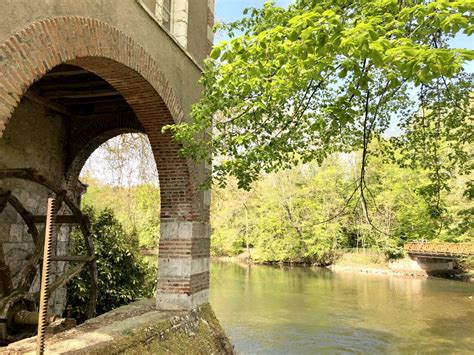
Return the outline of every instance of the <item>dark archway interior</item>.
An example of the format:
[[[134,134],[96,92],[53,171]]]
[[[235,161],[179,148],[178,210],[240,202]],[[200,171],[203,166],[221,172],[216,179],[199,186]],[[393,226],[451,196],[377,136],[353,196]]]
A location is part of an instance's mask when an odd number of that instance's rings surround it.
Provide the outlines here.
[[[44,77],[29,88],[25,95],[26,98],[39,104],[63,117],[66,137],[66,144],[64,148],[66,152],[65,171],[69,186],[74,186],[84,163],[96,148],[105,141],[119,134],[130,132],[140,132],[144,131],[134,112],[125,99],[113,86],[97,75],[77,66],[66,64],[62,64],[49,71]]]
[[[76,66],[64,64],[56,67],[48,73],[31,87],[26,94],[27,97],[42,104],[50,109],[62,114],[70,116],[78,116],[101,115],[115,113],[132,113],[131,109],[121,94],[108,83],[97,75]]]

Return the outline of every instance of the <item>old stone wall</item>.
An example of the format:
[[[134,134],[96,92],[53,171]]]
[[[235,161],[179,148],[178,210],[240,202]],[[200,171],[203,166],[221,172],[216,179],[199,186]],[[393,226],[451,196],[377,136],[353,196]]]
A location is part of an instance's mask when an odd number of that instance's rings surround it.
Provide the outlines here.
[[[64,133],[64,124],[60,116],[25,97],[15,111],[0,143],[0,168],[33,168],[60,187],[64,180],[64,167],[65,155],[63,147]],[[3,259],[7,271],[11,276],[15,289],[21,267],[33,252],[35,247],[23,218],[8,204],[0,217],[0,259]],[[21,180],[11,179],[1,181],[1,188],[12,192],[28,211],[34,215],[44,215],[46,211],[47,200],[49,192],[46,188],[33,183]],[[57,243],[53,245],[55,255],[62,255],[68,253],[69,227],[61,227],[57,234]],[[52,310],[61,313],[65,300],[65,289],[57,291],[51,300]],[[64,271],[65,262],[56,262],[52,265],[53,276]],[[38,279],[32,287],[32,292],[38,289]],[[44,225],[38,225],[39,232],[44,233]]]

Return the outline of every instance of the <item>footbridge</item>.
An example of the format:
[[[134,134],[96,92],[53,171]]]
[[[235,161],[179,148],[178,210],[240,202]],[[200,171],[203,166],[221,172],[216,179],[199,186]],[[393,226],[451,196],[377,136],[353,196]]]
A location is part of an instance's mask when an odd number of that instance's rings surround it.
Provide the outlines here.
[[[455,271],[458,265],[458,260],[470,256],[474,256],[474,243],[438,243],[416,242],[412,242],[405,245],[405,250],[409,257],[409,265],[403,265],[412,270],[417,270],[426,272],[426,274],[451,273]]]
[[[405,250],[409,255],[413,256],[448,259],[472,256],[474,255],[474,243],[436,243],[416,242],[412,242],[405,245]]]

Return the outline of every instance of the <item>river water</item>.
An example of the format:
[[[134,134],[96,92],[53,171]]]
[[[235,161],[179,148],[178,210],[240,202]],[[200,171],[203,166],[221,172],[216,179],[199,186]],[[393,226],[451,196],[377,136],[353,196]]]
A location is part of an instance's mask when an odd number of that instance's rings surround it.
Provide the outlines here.
[[[253,354],[335,354],[358,353],[374,354],[397,353],[408,354],[441,353],[474,354],[474,284],[440,279],[424,279],[337,272],[321,269],[239,265],[231,263],[213,262],[211,268],[211,285],[210,296],[213,309],[238,353]]]

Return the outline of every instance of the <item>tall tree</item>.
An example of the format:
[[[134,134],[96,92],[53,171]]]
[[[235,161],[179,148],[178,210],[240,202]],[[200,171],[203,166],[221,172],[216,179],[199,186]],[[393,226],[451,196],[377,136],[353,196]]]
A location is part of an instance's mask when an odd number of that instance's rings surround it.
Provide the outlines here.
[[[403,166],[419,167],[430,170],[431,184],[424,192],[434,205],[434,214],[443,212],[439,193],[448,186],[447,181],[454,172],[469,173],[469,147],[473,137],[472,120],[469,114],[469,93],[474,89],[472,76],[463,73],[463,65],[474,58],[474,51],[448,47],[449,39],[460,33],[471,35],[474,30],[474,3],[470,0],[455,1],[439,0],[298,0],[286,10],[269,1],[262,9],[248,9],[244,19],[222,26],[231,39],[216,46],[207,62],[202,81],[204,88],[202,100],[192,109],[193,122],[168,127],[184,145],[184,153],[196,159],[210,160],[213,155],[223,156],[214,166],[212,179],[223,185],[230,174],[237,178],[239,187],[248,189],[259,175],[313,160],[321,163],[332,153],[362,150],[360,169],[353,194],[360,202],[367,222],[372,223],[367,207],[370,192],[366,182],[366,168],[371,154],[370,143],[380,138],[393,122],[399,122],[401,135],[387,144],[383,152]]]

